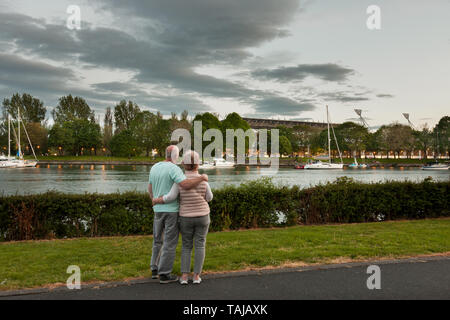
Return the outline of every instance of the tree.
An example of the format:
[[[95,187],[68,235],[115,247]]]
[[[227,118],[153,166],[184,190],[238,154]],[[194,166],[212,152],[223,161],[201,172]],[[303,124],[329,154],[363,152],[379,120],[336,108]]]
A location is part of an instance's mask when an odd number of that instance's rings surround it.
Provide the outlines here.
[[[192,127],[190,122],[187,120],[188,114],[189,113],[185,110],[181,115],[180,119],[179,120],[176,114],[177,113],[172,113],[171,119],[169,120],[170,122],[170,129],[172,132],[177,129],[182,129],[191,130]]]
[[[245,132],[250,129],[251,129],[249,124],[245,120],[241,118],[239,114],[238,114],[234,112],[232,113],[227,115],[227,117],[222,121],[221,122],[221,126],[224,139],[224,146],[226,146],[226,130],[229,129],[238,130],[236,129],[241,129]],[[237,158],[237,138],[234,139],[233,155]],[[247,151],[249,148],[249,138],[245,137],[245,150]]]
[[[72,95],[67,95],[69,96],[64,96],[59,99],[59,103],[57,107],[52,111],[52,115],[55,122],[61,124],[68,121],[81,120],[88,120],[95,123],[94,113],[90,107],[84,99],[80,97],[72,97]]]
[[[103,144],[106,149],[110,151],[111,151],[110,147],[110,143],[113,136],[113,116],[110,107],[107,107],[104,118],[103,137]]]
[[[140,112],[139,106],[131,101],[125,102],[127,101],[123,100],[115,106],[114,113],[116,132],[117,133],[123,130],[129,130],[131,123],[136,117]]]
[[[153,134],[154,142],[154,146],[157,150],[160,157],[164,157],[166,148],[170,143],[171,132],[170,129],[170,120],[163,119],[162,115],[158,112],[157,114],[156,125],[154,128]]]
[[[23,93],[21,97],[17,92],[11,99],[4,99],[3,104],[3,117],[6,121],[8,113],[12,116],[10,117],[17,119],[18,108],[20,109],[21,119],[26,123],[41,122],[45,121],[46,109],[43,105],[42,101],[38,99],[33,97],[29,94]]]
[[[437,153],[444,154],[448,153],[450,149],[450,117],[448,116],[443,116],[433,130],[433,136],[436,137],[437,143]]]
[[[49,133],[49,145],[58,149],[60,154],[64,151],[76,155],[83,153],[84,149],[89,150],[90,154],[92,148],[96,154],[96,149],[101,145],[101,128],[97,123],[84,119],[78,119],[71,121],[67,121],[61,124],[56,122]]]
[[[123,130],[118,133],[114,135],[110,143],[112,155],[115,156],[128,157],[135,156],[138,151],[138,147],[135,138],[130,130]]]
[[[359,153],[359,157],[362,150],[366,150],[366,144],[368,137],[369,133],[367,128],[361,125],[357,124],[353,122],[346,122],[339,125],[335,128],[335,132],[337,140],[341,149],[349,152],[349,154],[354,154]]]
[[[422,129],[423,130],[414,130],[413,134],[415,138],[415,144],[418,149],[423,153],[423,159],[427,159],[427,154],[428,150],[433,144],[433,135],[430,129],[429,129],[426,124]]]
[[[291,146],[291,149],[296,152],[299,150],[299,142],[297,139],[295,133],[294,135],[294,130],[295,129],[284,126],[279,126],[275,128],[279,130],[279,134],[280,138],[282,136],[286,137],[289,141]]]
[[[67,122],[65,124],[55,123],[49,132],[48,146],[57,149],[58,155],[64,155],[65,152],[72,153],[74,148],[75,139],[72,131]]]
[[[389,125],[385,125],[379,128],[377,132],[377,142],[380,147],[380,149],[386,151],[388,159],[389,157],[389,152],[394,150],[394,158],[396,154],[398,157],[402,150],[409,151],[413,149],[415,142],[412,129],[408,126],[399,124],[398,123],[394,123]]]
[[[215,129],[222,130],[222,125],[220,121],[216,115],[208,112],[201,114],[197,114],[194,118],[191,128],[191,134],[192,140],[191,142],[194,148],[195,144],[194,138],[196,138],[194,134],[194,127],[196,121],[201,121],[202,125],[201,137],[196,137],[200,139],[202,146],[203,151],[209,144],[215,141],[203,141],[203,137],[205,133],[208,129]],[[215,149],[212,155],[215,157],[221,157],[222,155],[215,154]],[[223,141],[220,142],[223,143]]]
[[[292,147],[291,143],[287,137],[285,136],[280,136],[279,139],[279,153],[282,155],[288,155],[292,154]]]
[[[158,117],[154,114],[148,111],[143,111],[138,113],[134,120],[130,123],[130,130],[135,140],[138,147],[146,152],[146,156],[148,157],[153,149],[156,148],[157,143],[156,138],[159,136],[157,131],[159,128],[157,127],[158,121]]]
[[[32,122],[26,124],[26,129],[36,155],[46,153],[48,149],[48,133],[46,128],[42,126],[40,122]],[[25,134],[22,127],[21,134],[25,138]],[[31,147],[28,151],[28,155],[32,153]]]
[[[295,142],[294,146],[296,147],[297,151],[303,151],[304,153],[308,152],[310,153],[316,149],[314,145],[314,141],[318,138],[319,135],[322,130],[321,128],[314,127],[306,125],[298,125],[293,127],[292,132],[293,138]]]

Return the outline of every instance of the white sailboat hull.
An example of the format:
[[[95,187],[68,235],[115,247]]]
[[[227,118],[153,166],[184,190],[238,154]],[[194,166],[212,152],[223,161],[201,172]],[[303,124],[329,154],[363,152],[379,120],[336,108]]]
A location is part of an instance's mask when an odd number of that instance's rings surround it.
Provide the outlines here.
[[[328,170],[339,169],[343,169],[343,164],[331,163],[311,163],[313,164],[308,164],[304,166],[304,169],[315,170]]]

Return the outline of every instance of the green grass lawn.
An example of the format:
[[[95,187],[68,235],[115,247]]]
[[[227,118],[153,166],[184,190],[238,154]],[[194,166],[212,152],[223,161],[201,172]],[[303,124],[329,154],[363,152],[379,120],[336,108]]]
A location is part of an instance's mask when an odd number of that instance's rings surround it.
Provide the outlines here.
[[[281,266],[291,263],[300,263],[311,264],[372,258],[399,257],[450,252],[450,219],[439,219],[340,225],[306,226],[209,233],[207,243],[207,253],[204,268],[205,272],[238,270],[253,267]],[[10,242],[0,243],[0,290],[36,287],[49,284],[64,283],[69,276],[66,272],[68,265],[78,265],[81,269],[82,282],[123,280],[122,279],[150,276],[149,268],[152,240],[151,235],[130,237],[90,238],[44,241]],[[174,271],[179,274],[180,245],[179,243]]]

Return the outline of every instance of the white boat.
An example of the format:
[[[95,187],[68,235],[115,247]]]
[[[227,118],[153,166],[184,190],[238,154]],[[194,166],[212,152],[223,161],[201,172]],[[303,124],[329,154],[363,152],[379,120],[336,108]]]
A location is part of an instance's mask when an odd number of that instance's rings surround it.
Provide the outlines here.
[[[234,167],[235,165],[235,163],[231,161],[226,161],[225,159],[221,158],[214,158],[214,166],[217,168],[227,168]]]
[[[21,135],[20,137],[21,130],[20,125],[22,121],[20,115],[20,110],[18,107],[18,114],[17,118],[18,126],[18,131],[17,135],[13,127],[13,133],[17,141],[18,149],[18,158],[11,157],[11,150],[10,146],[11,140],[10,134],[11,128],[11,121],[9,113],[8,116],[8,157],[3,157],[0,163],[0,167],[5,168],[16,168],[35,167],[38,162],[31,142],[28,133],[24,124],[22,123],[25,132],[30,146],[34,156],[35,160],[27,160],[23,159],[23,155],[21,149]]]
[[[428,163],[422,167],[422,170],[448,170],[450,169],[450,165],[448,164],[441,163],[435,162],[432,162]]]
[[[3,155],[1,155],[0,158],[0,168],[12,168],[17,166],[17,164],[15,163],[7,157]]]
[[[304,166],[304,169],[314,170],[315,169],[321,169],[319,170],[326,169],[343,169],[343,164],[341,163],[337,163],[323,162],[319,160],[316,160],[316,161],[309,163]]]
[[[203,161],[202,164],[199,165],[199,169],[211,169],[215,168],[215,166],[213,162],[207,161]]]
[[[304,168],[305,169],[313,170],[312,169],[318,170],[325,169],[343,169],[343,164],[342,155],[340,151],[333,127],[331,126],[334,138],[335,139],[340,158],[341,162],[342,163],[332,163],[331,160],[331,146],[330,127],[329,114],[328,110],[328,106],[326,106],[327,118],[328,140],[328,158],[329,162],[323,162],[319,160],[316,160],[305,165]]]

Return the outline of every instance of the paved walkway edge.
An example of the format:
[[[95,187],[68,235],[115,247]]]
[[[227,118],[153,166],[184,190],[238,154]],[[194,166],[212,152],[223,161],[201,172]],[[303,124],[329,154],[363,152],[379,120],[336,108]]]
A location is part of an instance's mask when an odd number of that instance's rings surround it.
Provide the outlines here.
[[[289,272],[300,272],[318,270],[323,270],[341,268],[349,268],[375,264],[377,265],[403,263],[418,263],[439,260],[450,260],[450,256],[444,253],[441,255],[429,255],[406,258],[391,259],[371,260],[345,263],[312,265],[297,267],[286,267],[265,269],[264,268],[246,271],[236,271],[206,274],[202,275],[202,279],[228,278],[265,274],[275,274]],[[150,278],[144,278],[142,279],[138,279],[126,281],[109,282],[82,284],[81,290],[94,288],[97,289],[109,287],[126,286],[155,282],[158,281]],[[53,288],[40,288],[16,290],[4,291],[0,291],[0,297],[21,296],[26,295],[39,294],[57,291],[71,291],[65,286],[60,286]]]

